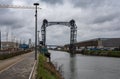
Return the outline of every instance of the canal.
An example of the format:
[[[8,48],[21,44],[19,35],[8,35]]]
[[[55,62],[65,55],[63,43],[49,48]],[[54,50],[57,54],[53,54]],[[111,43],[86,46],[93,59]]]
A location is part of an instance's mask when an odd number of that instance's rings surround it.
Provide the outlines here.
[[[120,58],[107,57],[93,56],[87,56],[79,54],[74,55],[76,56],[71,56],[70,54],[66,52],[56,51],[49,50],[49,51],[51,54],[51,61],[58,67],[60,66],[62,69],[63,73],[62,73],[65,79],[120,79]]]

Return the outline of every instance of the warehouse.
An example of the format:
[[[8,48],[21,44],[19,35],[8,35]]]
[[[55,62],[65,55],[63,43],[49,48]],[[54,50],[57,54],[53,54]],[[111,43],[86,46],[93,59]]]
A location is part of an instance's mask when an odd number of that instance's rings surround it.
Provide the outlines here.
[[[97,39],[93,39],[79,42],[75,43],[76,49],[76,50],[80,50],[85,48],[90,49],[96,49],[94,48],[99,49],[105,49],[112,50],[117,48],[118,50],[120,47],[120,38],[95,38]],[[65,45],[64,47],[66,51],[67,50],[69,49],[69,45]]]

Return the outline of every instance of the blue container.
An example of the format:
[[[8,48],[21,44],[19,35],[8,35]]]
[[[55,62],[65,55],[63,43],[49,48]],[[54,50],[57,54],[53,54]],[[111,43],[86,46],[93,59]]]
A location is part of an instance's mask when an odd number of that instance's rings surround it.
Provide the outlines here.
[[[28,49],[29,47],[29,45],[25,44],[21,44],[20,43],[19,48]]]

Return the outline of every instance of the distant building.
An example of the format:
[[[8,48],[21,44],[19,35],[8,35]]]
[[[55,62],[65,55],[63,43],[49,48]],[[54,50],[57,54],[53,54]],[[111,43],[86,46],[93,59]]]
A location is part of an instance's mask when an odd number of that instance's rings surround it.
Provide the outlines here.
[[[7,49],[18,48],[19,44],[18,46],[18,43],[12,42],[1,42],[1,48],[3,49]]]
[[[95,38],[97,39],[93,39],[79,42],[75,43],[76,49],[79,50],[85,48],[97,48],[102,49],[102,48],[111,50],[116,48],[120,48],[120,38]],[[64,47],[67,51],[69,49],[69,45],[65,45]]]

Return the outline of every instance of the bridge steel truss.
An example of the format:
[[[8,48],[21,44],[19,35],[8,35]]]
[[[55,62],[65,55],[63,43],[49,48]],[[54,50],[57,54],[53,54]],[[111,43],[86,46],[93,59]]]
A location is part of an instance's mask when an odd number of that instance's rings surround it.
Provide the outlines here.
[[[77,42],[76,38],[77,40],[77,27],[74,20],[70,20],[69,22],[49,22],[45,19],[44,18],[43,23],[41,29],[42,38],[43,44],[43,46],[46,46],[46,27],[54,25],[64,25],[70,27],[70,41],[69,50],[71,53],[75,53],[74,52],[76,48],[74,44],[75,43]]]

